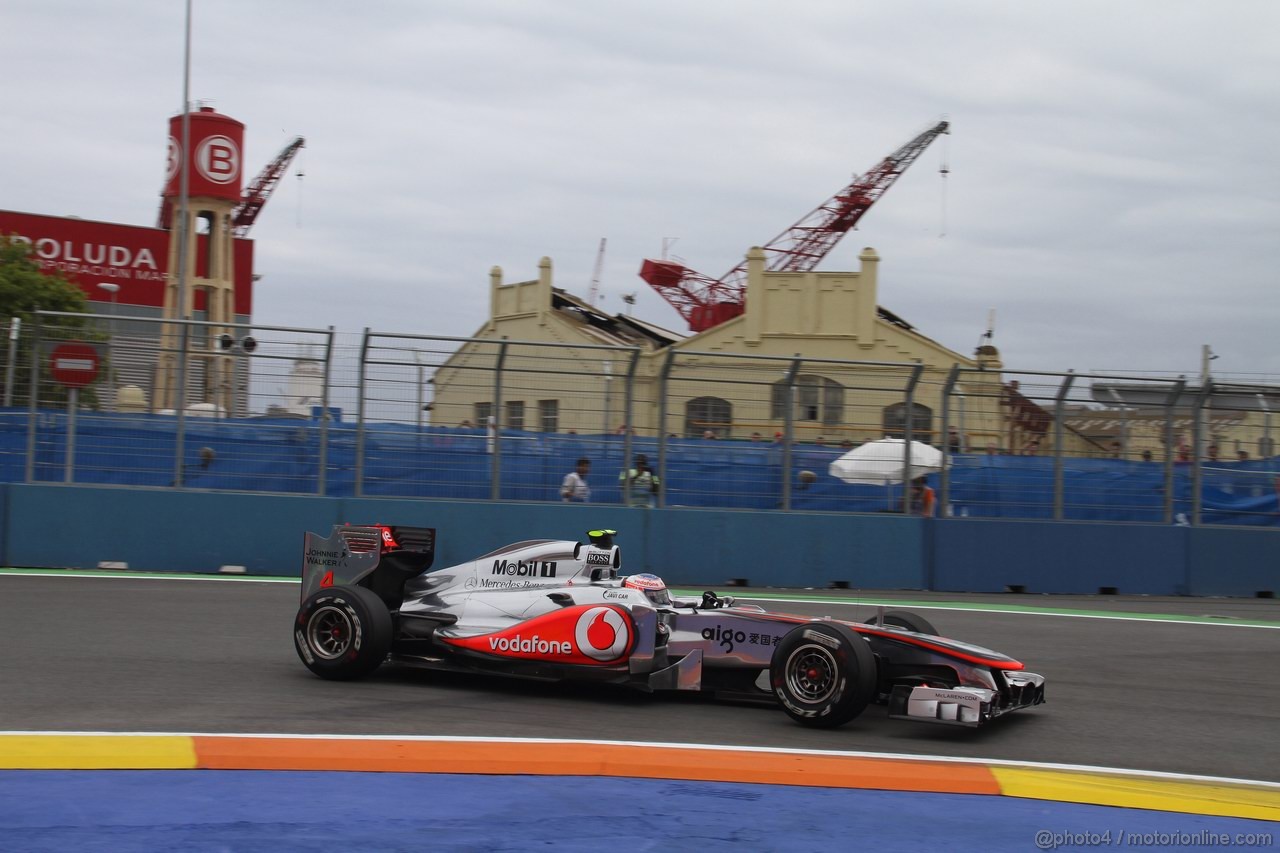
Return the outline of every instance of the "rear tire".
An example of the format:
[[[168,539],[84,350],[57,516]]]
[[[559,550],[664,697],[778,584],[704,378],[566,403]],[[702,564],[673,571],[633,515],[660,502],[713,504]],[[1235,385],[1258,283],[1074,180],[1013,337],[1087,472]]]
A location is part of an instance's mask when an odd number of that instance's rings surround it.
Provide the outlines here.
[[[884,625],[899,627],[918,633],[934,636],[939,636],[937,629],[925,618],[911,611],[899,610],[889,610],[884,613]],[[866,620],[864,624],[873,625],[879,625],[879,616]]]
[[[360,587],[338,586],[319,590],[307,598],[298,610],[294,627],[295,648],[301,660],[315,675],[332,680],[351,680],[369,675],[381,665],[390,650],[393,628],[390,614],[382,600],[372,592]]]
[[[770,666],[770,681],[774,695],[783,709],[794,720],[809,727],[828,728],[840,726],[858,716],[876,696],[877,662],[867,642],[852,629],[836,623],[808,623],[795,628],[785,636],[774,651]]]

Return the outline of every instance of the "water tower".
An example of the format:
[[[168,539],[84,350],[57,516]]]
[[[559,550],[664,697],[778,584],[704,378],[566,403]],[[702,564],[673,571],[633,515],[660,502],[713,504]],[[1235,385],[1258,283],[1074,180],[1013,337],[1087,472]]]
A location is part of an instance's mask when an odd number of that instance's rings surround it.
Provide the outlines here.
[[[163,304],[163,317],[167,320],[187,318],[206,320],[215,324],[232,324],[235,318],[234,213],[242,201],[244,124],[205,106],[189,114],[189,157],[182,149],[182,115],[173,116],[169,123],[168,158],[162,208],[162,225],[169,228],[168,275]],[[189,330],[188,351],[195,359],[188,362],[186,403],[214,403],[229,412],[233,410],[234,363],[231,355],[220,353],[216,341],[231,329],[217,326]],[[165,325],[164,349],[157,368],[155,405],[158,410],[177,408],[178,359],[182,331],[175,325]],[[181,177],[185,168],[188,184],[186,227],[182,228]],[[179,293],[180,259],[185,259],[185,288]]]

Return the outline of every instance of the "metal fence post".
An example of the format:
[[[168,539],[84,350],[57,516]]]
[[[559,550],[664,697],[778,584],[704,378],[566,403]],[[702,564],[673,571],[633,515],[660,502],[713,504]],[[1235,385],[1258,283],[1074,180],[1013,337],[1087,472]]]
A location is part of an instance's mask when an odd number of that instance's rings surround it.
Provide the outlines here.
[[[21,318],[14,315],[11,319],[8,348],[8,362],[6,366],[5,385],[3,404],[6,408],[13,405],[13,389],[16,373],[16,364],[21,325]]]
[[[676,354],[674,348],[668,348],[660,375],[659,388],[659,409],[657,435],[659,488],[657,494],[657,507],[665,508],[668,485],[667,476],[667,431],[666,426],[668,411],[668,402],[669,380]],[[624,479],[624,485],[629,487],[629,482]],[[630,496],[628,492],[626,499],[628,505]],[[624,460],[624,470],[628,470]]]
[[[362,337],[357,384],[357,420],[354,483],[354,495],[362,498],[364,491],[365,445],[366,387],[367,358],[371,340],[371,333],[369,328],[365,326]]]
[[[329,409],[331,376],[335,332],[333,326],[329,326],[327,332],[321,394],[321,407],[318,458],[317,484],[316,495],[325,496],[327,485],[327,463],[330,413]]]
[[[31,376],[29,392],[29,414],[25,480],[28,484],[35,482],[35,464],[36,438],[38,419],[38,405],[40,370],[42,360],[40,354],[42,342],[42,318],[37,313],[34,318],[31,364]]]
[[[624,430],[622,453],[622,470],[627,470],[631,457],[633,442],[633,412],[635,389],[635,379],[641,350],[636,349],[632,352],[625,379],[623,420]],[[625,494],[622,502],[627,503]]]
[[[1054,520],[1062,520],[1064,516],[1064,483],[1063,442],[1065,401],[1075,377],[1074,372],[1069,370],[1055,397],[1054,424],[1054,479],[1053,516]]]
[[[786,399],[787,403],[784,407],[784,425],[781,464],[781,508],[788,512],[791,508],[792,493],[791,482],[796,379],[803,360],[797,352],[785,375],[786,385]]]
[[[1202,499],[1203,471],[1201,450],[1204,439],[1204,408],[1212,393],[1214,385],[1212,379],[1204,379],[1195,400],[1193,413],[1192,506],[1191,526],[1200,526],[1202,522]]]
[[[911,463],[912,455],[912,446],[914,435],[914,392],[924,368],[924,364],[918,363],[913,367],[904,392],[904,403],[906,416],[904,424],[904,447],[903,490],[901,506],[904,514],[910,514],[911,508],[911,502],[910,483],[912,471]]]
[[[501,439],[503,418],[502,413],[502,376],[508,344],[505,336],[500,343],[495,369],[493,405],[490,421],[492,428],[491,490],[490,499],[496,501],[501,498],[501,460],[502,444]]]
[[[1175,457],[1174,428],[1175,407],[1187,384],[1184,379],[1179,379],[1170,393],[1165,408],[1165,424],[1164,431],[1165,455],[1163,476],[1164,488],[1163,521],[1168,525],[1174,522],[1174,461]]]
[[[947,376],[942,392],[942,416],[941,420],[942,454],[943,465],[940,475],[939,507],[942,515],[950,516],[950,468],[952,463],[949,436],[951,397],[957,384],[960,373],[960,365],[955,363]],[[962,443],[961,450],[963,450],[963,429],[958,434]]]
[[[185,447],[185,430],[187,365],[190,330],[188,322],[184,320],[181,324],[177,372],[176,407],[175,464],[175,469],[173,485],[180,488],[184,485],[185,469],[184,463]],[[185,246],[185,240],[181,245]]]

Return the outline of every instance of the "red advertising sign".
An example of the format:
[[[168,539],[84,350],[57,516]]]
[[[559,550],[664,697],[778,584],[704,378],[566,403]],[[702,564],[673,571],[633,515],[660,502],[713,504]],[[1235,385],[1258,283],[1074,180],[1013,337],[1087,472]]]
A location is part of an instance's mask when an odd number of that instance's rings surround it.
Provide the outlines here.
[[[164,304],[164,289],[168,279],[168,258],[171,233],[167,230],[93,221],[70,217],[57,217],[0,210],[0,234],[14,235],[31,246],[34,258],[45,273],[59,273],[79,285],[89,299],[98,302],[111,302],[99,283],[111,283],[119,286],[115,300],[121,305],[160,307]],[[233,243],[236,294],[234,312],[243,315],[251,315],[253,281],[253,244],[252,240],[236,238]],[[196,291],[196,310],[205,310],[205,292]],[[202,234],[197,247],[197,261],[208,254],[201,249],[205,238]]]
[[[100,364],[99,352],[93,345],[81,342],[65,342],[56,345],[50,350],[49,361],[50,373],[55,381],[67,387],[74,388],[84,387],[92,383],[98,376]]]

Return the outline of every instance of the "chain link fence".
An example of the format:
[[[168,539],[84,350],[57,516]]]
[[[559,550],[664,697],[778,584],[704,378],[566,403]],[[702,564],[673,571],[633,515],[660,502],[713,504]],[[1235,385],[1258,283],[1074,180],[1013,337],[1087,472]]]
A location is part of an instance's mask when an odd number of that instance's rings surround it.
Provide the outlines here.
[[[917,363],[818,359],[620,346],[480,339],[223,324],[44,312],[12,333],[3,354],[4,406],[0,413],[0,476],[11,482],[47,482],[287,493],[479,500],[558,501],[568,472],[581,471],[593,504],[850,512],[928,511],[901,473],[930,447],[941,459],[923,467],[940,516],[1280,526],[1280,472],[1272,428],[1272,410],[1280,410],[1280,388],[1167,379],[955,367],[940,371]],[[835,475],[831,463],[888,439],[895,473],[877,481]]]

